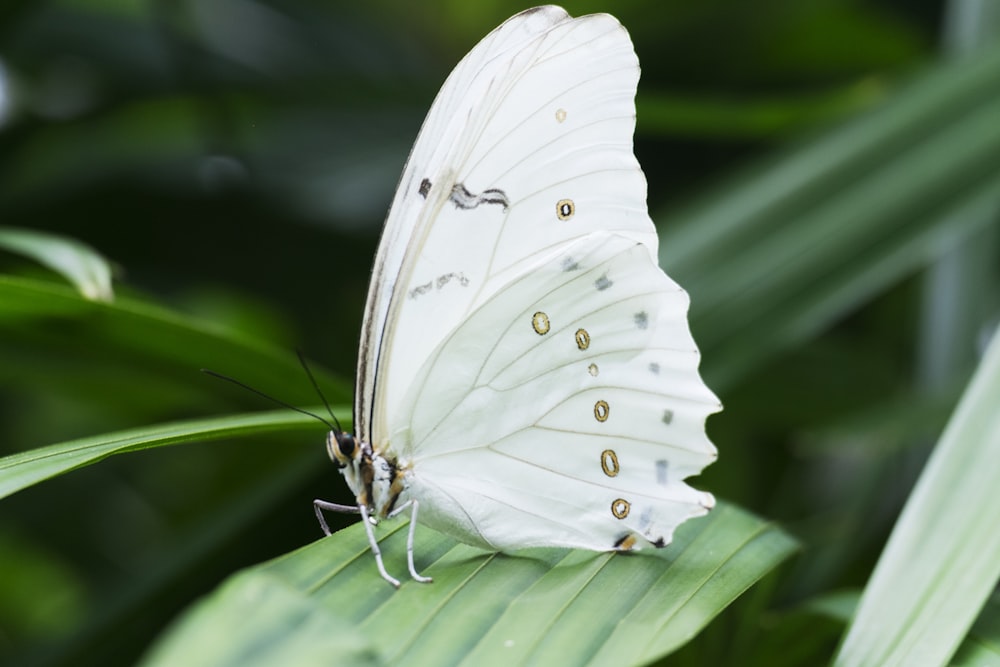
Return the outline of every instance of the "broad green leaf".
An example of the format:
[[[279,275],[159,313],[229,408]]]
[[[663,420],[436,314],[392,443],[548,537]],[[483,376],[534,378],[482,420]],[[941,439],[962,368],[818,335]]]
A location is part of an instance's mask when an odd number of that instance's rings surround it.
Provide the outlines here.
[[[532,550],[519,557],[484,552],[419,526],[416,541],[417,567],[435,579],[430,585],[406,580],[398,592],[378,576],[363,527],[357,524],[281,558],[252,569],[253,576],[272,578],[295,590],[325,612],[317,622],[329,623],[330,636],[339,636],[344,622],[350,623],[357,638],[374,647],[383,663],[410,665],[502,665],[531,663],[568,665],[643,664],[676,650],[745,590],[794,551],[797,543],[776,527],[723,502],[708,517],[684,524],[668,548],[627,554],[599,553],[556,549]],[[284,627],[288,614],[279,606],[268,623],[255,616],[267,641],[263,646],[254,644],[254,636],[233,636],[221,630],[239,623],[245,609],[228,603],[232,584],[226,585],[188,614],[157,648],[158,664],[188,664],[202,651],[210,651],[221,664],[235,664],[252,647],[282,657],[283,664],[308,664],[313,655],[301,648],[298,634],[283,635],[263,628]],[[379,524],[378,533],[388,570],[405,574],[406,521],[395,520]],[[217,628],[214,647],[204,648],[196,638],[209,636],[203,628]],[[329,664],[351,664],[333,646],[328,656]]]
[[[381,665],[370,637],[357,633],[353,627],[312,597],[263,572],[250,571],[231,578],[209,599],[195,606],[172,631],[168,639],[157,646],[145,660],[146,666],[167,667],[182,664],[188,667],[271,667],[292,664],[296,667],[324,667],[328,665]]]
[[[113,291],[111,283],[112,270],[108,261],[91,247],[78,240],[37,230],[6,227],[0,227],[0,248],[26,256],[57,272],[75,286],[83,296],[90,300],[113,301]]]
[[[864,592],[859,608],[834,663],[838,667],[912,665],[943,665],[956,650],[1000,577],[1000,496],[996,493],[1000,480],[1000,399],[1000,335],[996,335],[916,485]]]
[[[17,453],[0,458],[0,499],[44,480],[99,461],[116,454],[179,443],[230,438],[280,430],[318,430],[324,428],[314,418],[286,410],[241,416],[182,421],[90,437]]]

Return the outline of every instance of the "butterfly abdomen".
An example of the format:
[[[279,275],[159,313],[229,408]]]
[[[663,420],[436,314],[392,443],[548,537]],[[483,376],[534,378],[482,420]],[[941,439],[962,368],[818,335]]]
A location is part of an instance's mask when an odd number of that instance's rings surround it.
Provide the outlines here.
[[[405,472],[400,467],[394,457],[390,458],[387,457],[385,460],[389,467],[388,472],[389,485],[386,494],[384,502],[380,504],[376,501],[376,508],[381,517],[388,517],[396,508],[399,502],[401,496],[406,489],[405,478]]]

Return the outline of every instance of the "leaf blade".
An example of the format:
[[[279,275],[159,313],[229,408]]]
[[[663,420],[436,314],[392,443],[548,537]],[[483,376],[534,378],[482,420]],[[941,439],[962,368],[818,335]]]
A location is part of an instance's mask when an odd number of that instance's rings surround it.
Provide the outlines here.
[[[611,651],[636,637],[635,628],[622,635],[616,627],[641,619],[642,653],[625,657],[624,664],[640,664],[670,652],[720,612],[731,600],[793,552],[797,543],[776,527],[723,502],[707,517],[684,524],[670,548],[643,553],[619,554],[547,549],[530,552],[530,557],[488,553],[462,544],[421,526],[417,532],[418,568],[435,577],[431,585],[406,580],[397,592],[378,576],[362,525],[357,524],[278,559],[252,569],[310,596],[326,609],[345,619],[378,648],[380,659],[389,664],[426,665],[455,664],[483,665],[549,661],[555,657],[561,665],[588,664],[612,640]],[[406,522],[394,520],[379,525],[380,544],[389,569],[405,561]],[[231,620],[204,618],[203,623],[224,626]],[[183,643],[167,637],[162,640],[178,647]],[[684,626],[670,633],[672,623]]]
[[[8,227],[0,227],[0,247],[24,255],[57,272],[67,280],[88,300],[111,302],[114,297],[112,285],[112,269],[109,261],[87,244],[72,238],[36,230]]]
[[[307,416],[283,410],[244,415],[175,422],[83,438],[16,453],[0,458],[0,499],[45,480],[102,460],[110,456],[138,450],[188,442],[222,439],[271,431],[317,429],[316,421]]]
[[[944,664],[959,645],[1000,576],[1000,531],[1000,497],[995,493],[1000,471],[992,462],[1000,460],[1000,413],[995,409],[1000,392],[1000,335],[996,335],[939,441],[901,515],[864,592],[859,608],[835,659],[835,667],[859,665]]]

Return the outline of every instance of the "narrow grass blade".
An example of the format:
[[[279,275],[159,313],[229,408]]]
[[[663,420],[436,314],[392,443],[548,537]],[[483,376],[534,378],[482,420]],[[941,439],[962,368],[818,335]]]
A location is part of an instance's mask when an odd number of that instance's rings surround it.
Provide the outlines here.
[[[182,421],[80,439],[18,453],[0,458],[0,499],[39,482],[87,465],[95,463],[115,454],[180,443],[237,437],[281,430],[300,430],[311,429],[320,432],[323,427],[313,418],[285,410],[246,415]]]
[[[75,286],[83,296],[90,300],[109,301],[113,300],[113,291],[111,283],[112,271],[110,263],[95,250],[83,242],[70,238],[36,230],[7,227],[0,227],[0,248],[24,255],[57,272]]]
[[[835,660],[836,667],[914,665],[944,665],[958,647],[1000,577],[1000,497],[997,493],[1000,477],[1000,375],[1000,335],[996,335],[919,480],[866,587],[858,611]]]

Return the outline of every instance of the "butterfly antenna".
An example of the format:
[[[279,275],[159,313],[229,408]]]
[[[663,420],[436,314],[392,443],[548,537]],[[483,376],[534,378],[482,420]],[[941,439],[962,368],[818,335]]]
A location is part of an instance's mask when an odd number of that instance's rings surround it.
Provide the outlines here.
[[[333,420],[337,427],[337,432],[343,432],[339,421],[333,412],[327,399],[321,390],[313,374],[310,369],[302,352],[300,349],[295,349],[302,367],[306,373],[312,385],[324,404],[330,416]]]
[[[331,430],[341,431],[339,421],[335,427],[328,421],[320,416],[276,398],[229,376],[208,369],[202,368],[202,372],[213,377],[229,382],[253,393],[281,406],[302,414],[309,416],[323,423]]]

